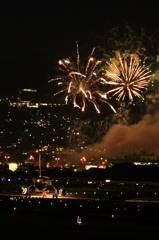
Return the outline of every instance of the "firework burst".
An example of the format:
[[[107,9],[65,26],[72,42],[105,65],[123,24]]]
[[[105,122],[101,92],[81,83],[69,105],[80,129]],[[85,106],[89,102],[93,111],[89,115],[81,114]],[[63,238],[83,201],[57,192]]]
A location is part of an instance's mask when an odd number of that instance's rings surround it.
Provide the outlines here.
[[[116,60],[116,62],[112,61],[111,63],[108,63],[109,68],[106,72],[106,76],[110,80],[105,82],[108,84],[113,85],[116,87],[115,88],[108,91],[107,94],[112,93],[114,94],[112,96],[117,95],[120,100],[124,101],[127,95],[129,99],[132,102],[134,97],[142,98],[142,91],[146,89],[148,85],[150,77],[152,76],[151,72],[146,68],[140,64],[138,60],[134,57],[132,56],[128,58],[127,57],[121,58],[120,53],[119,56],[118,60]]]
[[[61,67],[59,68],[60,72],[60,75],[56,78],[49,81],[50,82],[54,81],[58,81],[58,82],[57,86],[61,88],[53,95],[61,94],[59,93],[65,93],[65,103],[68,104],[68,101],[72,101],[73,105],[78,108],[83,112],[85,111],[87,102],[89,102],[93,104],[95,109],[97,113],[100,113],[99,107],[96,100],[99,100],[109,105],[114,112],[116,112],[112,105],[107,101],[107,96],[104,92],[100,91],[99,86],[106,80],[102,77],[102,73],[99,67],[100,62],[102,61],[97,61],[92,57],[94,52],[95,48],[93,49],[85,67],[81,66],[80,59],[78,44],[77,42],[77,60],[75,64],[70,58],[61,60],[60,59],[59,63]]]

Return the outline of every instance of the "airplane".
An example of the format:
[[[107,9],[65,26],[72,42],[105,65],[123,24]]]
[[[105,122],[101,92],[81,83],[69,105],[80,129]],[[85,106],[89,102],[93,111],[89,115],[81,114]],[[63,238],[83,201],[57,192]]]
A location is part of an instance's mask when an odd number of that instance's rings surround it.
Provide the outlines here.
[[[20,186],[20,189],[21,193],[26,195],[26,197],[30,197],[32,193],[33,194],[36,193],[40,193],[44,196],[45,198],[47,193],[52,194],[53,199],[54,198],[58,198],[60,196],[65,196],[67,193],[65,189],[61,187],[57,188],[58,187],[53,186],[52,181],[49,177],[45,176],[41,177],[39,177],[34,179],[33,182],[33,184],[29,185],[24,185]]]

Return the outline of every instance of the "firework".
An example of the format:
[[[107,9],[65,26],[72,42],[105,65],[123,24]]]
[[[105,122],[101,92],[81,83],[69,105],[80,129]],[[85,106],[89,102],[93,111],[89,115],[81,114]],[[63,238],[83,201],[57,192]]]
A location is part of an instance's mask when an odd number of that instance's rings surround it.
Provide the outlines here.
[[[108,77],[109,81],[106,81],[107,84],[113,85],[116,87],[115,88],[108,91],[107,94],[109,93],[113,93],[113,97],[116,94],[120,100],[124,101],[127,95],[130,101],[133,101],[133,96],[140,98],[142,97],[142,92],[148,85],[149,80],[151,76],[151,72],[146,68],[143,66],[132,56],[128,58],[127,57],[121,58],[120,53],[118,59],[115,63],[114,61],[108,64],[109,68],[106,72],[106,76]]]
[[[99,67],[100,62],[102,61],[98,61],[93,58],[93,54],[95,49],[94,47],[93,49],[85,67],[81,65],[78,44],[77,42],[77,59],[75,64],[70,58],[61,60],[60,59],[59,63],[61,67],[59,68],[60,72],[60,74],[57,78],[53,79],[52,79],[48,82],[54,81],[58,81],[58,82],[57,86],[61,88],[53,95],[56,95],[60,93],[65,93],[65,103],[68,104],[68,101],[72,101],[73,105],[73,106],[78,108],[83,112],[85,111],[87,102],[89,102],[93,104],[95,109],[97,113],[100,113],[99,107],[96,100],[99,100],[109,105],[114,112],[116,112],[112,105],[107,101],[107,96],[104,92],[99,89],[99,86],[106,80],[102,77],[102,73]]]

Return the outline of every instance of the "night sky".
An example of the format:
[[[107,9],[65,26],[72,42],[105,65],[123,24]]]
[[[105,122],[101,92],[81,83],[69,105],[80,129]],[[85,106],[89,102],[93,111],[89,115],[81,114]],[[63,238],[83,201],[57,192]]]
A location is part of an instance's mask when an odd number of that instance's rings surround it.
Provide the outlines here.
[[[158,25],[159,20],[158,7],[159,4],[155,1],[131,0],[124,1],[118,0],[112,0],[108,1],[104,0],[69,1],[33,1],[15,1],[2,0],[0,4],[0,16],[1,20],[0,29],[1,34],[0,51],[1,60],[0,71],[0,75],[1,87],[0,92],[1,96],[14,92],[23,87],[40,88],[48,84],[49,75],[53,73],[53,69],[58,66],[58,59],[65,58],[71,56],[76,50],[76,41],[78,41],[81,48],[85,45],[87,50],[85,57],[89,54],[92,47],[100,44],[97,37],[104,35],[111,28],[120,24],[125,20],[130,24],[138,26],[143,26],[152,32]]]

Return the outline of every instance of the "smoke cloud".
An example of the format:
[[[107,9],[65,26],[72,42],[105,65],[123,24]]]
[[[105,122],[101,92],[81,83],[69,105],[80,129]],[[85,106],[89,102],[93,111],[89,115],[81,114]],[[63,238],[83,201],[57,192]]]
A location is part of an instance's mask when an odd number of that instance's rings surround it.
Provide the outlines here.
[[[88,147],[88,149],[82,152],[82,155],[87,157],[88,158],[98,156],[104,156],[107,158],[123,158],[124,156],[125,155],[140,154],[144,152],[147,154],[154,154],[159,157],[159,111],[157,111],[154,115],[149,114],[145,115],[141,121],[136,124],[128,126],[127,126],[120,124],[115,125],[110,129],[106,135],[102,140],[102,143],[95,144],[91,146]]]

